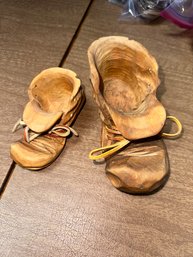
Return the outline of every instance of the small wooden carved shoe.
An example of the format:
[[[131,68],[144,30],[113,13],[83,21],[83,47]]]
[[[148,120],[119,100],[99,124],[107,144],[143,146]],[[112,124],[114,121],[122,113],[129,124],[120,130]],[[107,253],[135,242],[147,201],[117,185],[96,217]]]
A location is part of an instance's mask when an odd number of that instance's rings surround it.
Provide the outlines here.
[[[89,154],[90,159],[95,160],[102,158],[106,158],[106,174],[114,186],[123,191],[131,193],[148,193],[153,191],[165,183],[169,172],[167,153],[161,136],[170,137],[178,136],[181,132],[182,128],[180,122],[173,116],[168,117],[178,125],[178,131],[174,134],[160,133],[166,121],[166,112],[163,106],[156,97],[156,91],[160,81],[158,77],[158,66],[154,57],[139,43],[124,37],[113,36],[100,38],[92,43],[88,50],[88,56],[90,67],[90,75],[94,98],[99,108],[103,126],[102,131],[102,147],[94,150]]]
[[[80,81],[73,71],[57,67],[55,68],[50,68],[43,71],[33,79],[28,89],[29,101],[25,107],[22,119],[19,120],[14,127],[13,132],[24,126],[24,138],[13,144],[11,146],[10,154],[12,158],[16,163],[25,168],[35,170],[41,169],[49,165],[56,159],[63,149],[65,145],[67,137],[72,133],[77,136],[77,132],[72,128],[70,126],[76,118],[84,103],[85,97]]]

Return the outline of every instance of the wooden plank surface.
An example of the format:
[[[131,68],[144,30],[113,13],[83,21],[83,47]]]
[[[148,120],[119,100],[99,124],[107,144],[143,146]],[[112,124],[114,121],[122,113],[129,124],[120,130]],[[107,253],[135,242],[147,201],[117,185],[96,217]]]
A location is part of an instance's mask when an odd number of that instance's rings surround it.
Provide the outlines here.
[[[0,129],[0,153],[1,159],[0,170],[0,185],[11,163],[9,155],[9,150],[10,144],[18,138],[20,134],[11,134],[12,127],[22,114],[24,105],[27,101],[27,89],[32,78],[43,69],[53,66],[58,66],[64,53],[70,42],[89,3],[89,0],[81,1],[59,0],[40,1],[26,0],[19,1],[13,0],[4,0],[0,2],[0,86],[1,90],[0,101],[0,118],[1,122]]]
[[[192,123],[191,116],[193,109],[191,105],[192,91],[191,87],[193,74],[192,63],[193,57],[192,50],[192,32],[184,31],[165,21],[159,21],[149,25],[132,22],[120,23],[118,20],[120,9],[102,0],[95,1],[64,66],[75,70],[81,78],[86,90],[87,101],[74,126],[81,136],[77,139],[73,137],[68,141],[64,151],[57,161],[48,168],[41,172],[31,172],[17,167],[1,201],[0,226],[1,231],[0,250],[0,256],[28,257],[33,256],[49,257],[53,256],[78,257],[88,256],[105,257],[191,257],[193,252],[193,179],[192,168],[193,164],[192,153],[193,146],[192,139]],[[155,194],[147,196],[134,196],[122,193],[111,186],[104,173],[104,164],[96,165],[87,159],[88,152],[95,147],[99,146],[100,136],[100,121],[97,108],[93,100],[89,79],[89,68],[86,54],[88,47],[93,40],[105,35],[123,35],[139,41],[147,47],[156,58],[160,66],[160,77],[162,82],[158,94],[169,113],[175,115],[182,121],[184,128],[183,136],[179,140],[165,141],[170,159],[171,174],[169,180],[163,189]]]

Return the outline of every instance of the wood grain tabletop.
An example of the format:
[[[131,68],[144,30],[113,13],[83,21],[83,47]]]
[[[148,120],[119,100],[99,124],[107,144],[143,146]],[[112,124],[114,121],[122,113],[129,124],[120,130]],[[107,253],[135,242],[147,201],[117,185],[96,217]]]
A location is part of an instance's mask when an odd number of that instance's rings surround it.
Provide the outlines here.
[[[192,119],[193,107],[191,103],[192,96],[193,60],[193,32],[181,29],[167,21],[160,19],[149,24],[135,21],[120,21],[120,8],[103,0],[98,0],[93,2],[65,61],[63,67],[73,69],[81,79],[85,89],[87,100],[85,105],[73,126],[79,133],[79,138],[72,137],[68,140],[63,152],[53,164],[40,172],[32,172],[21,168],[17,166],[14,171],[0,202],[0,257],[53,257],[176,257],[193,257],[193,162]],[[154,194],[146,196],[136,196],[123,193],[113,188],[106,176],[103,163],[97,165],[88,159],[89,151],[100,145],[100,133],[101,125],[96,105],[93,100],[89,77],[89,67],[87,57],[87,50],[92,41],[102,36],[121,35],[138,41],[144,45],[158,61],[161,84],[158,92],[158,96],[169,114],[174,115],[179,118],[183,125],[183,135],[178,140],[165,140],[170,162],[170,176],[168,181],[162,189]],[[48,65],[55,65],[62,52],[62,42],[56,44],[59,49],[55,55],[49,54],[52,48],[44,47],[45,40],[38,40],[40,49],[36,52],[40,65],[34,59],[32,72],[29,68],[25,72],[21,64],[16,69],[16,56],[12,66],[0,71],[2,89],[7,84],[0,96],[1,106],[1,116],[4,120],[0,127],[2,131],[1,148],[1,168],[8,164],[2,147],[6,145],[8,149],[11,140],[15,139],[6,131],[11,128],[10,121],[21,114],[26,98],[26,84],[37,71]],[[22,55],[22,51],[30,51],[25,44],[22,49],[16,43],[21,63],[27,62],[27,58]],[[64,29],[62,36],[60,31],[55,32],[65,45]],[[11,96],[12,101],[11,108],[4,100]],[[14,77],[18,88],[12,95]],[[73,1],[80,4],[85,1]],[[76,7],[70,11],[76,13]],[[5,113],[6,109],[8,113],[6,120]],[[1,59],[2,69],[4,65]],[[5,136],[9,137],[5,142]],[[28,45],[30,40],[27,36]]]

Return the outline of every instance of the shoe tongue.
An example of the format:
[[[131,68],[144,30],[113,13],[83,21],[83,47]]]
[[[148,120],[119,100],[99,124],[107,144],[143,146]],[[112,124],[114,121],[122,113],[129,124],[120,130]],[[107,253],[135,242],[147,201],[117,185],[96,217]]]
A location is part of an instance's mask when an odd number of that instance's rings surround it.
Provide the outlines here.
[[[126,139],[130,140],[134,140],[141,139],[153,136],[158,134],[164,126],[166,118],[166,112],[164,108],[161,103],[157,100],[155,96],[151,96],[151,98],[148,102],[147,107],[142,111],[137,113],[127,114],[123,113],[119,113],[113,109],[109,108],[109,111],[116,127]]]
[[[37,133],[42,133],[49,130],[61,117],[63,113],[64,112],[60,112],[50,113],[42,110],[39,104],[36,100],[33,99],[32,101],[28,102],[26,106],[25,107],[23,114],[23,120],[28,127],[33,131]]]

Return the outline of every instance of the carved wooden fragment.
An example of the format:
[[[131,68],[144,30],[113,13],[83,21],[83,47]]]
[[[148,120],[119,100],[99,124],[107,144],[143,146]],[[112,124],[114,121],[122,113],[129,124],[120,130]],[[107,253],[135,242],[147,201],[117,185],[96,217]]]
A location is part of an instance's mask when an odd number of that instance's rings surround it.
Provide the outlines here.
[[[67,136],[72,132],[76,134],[70,126],[77,116],[84,102],[85,98],[80,81],[76,76],[76,74],[72,71],[60,68],[51,68],[41,72],[39,75],[34,78],[29,87],[28,93],[29,95],[29,101],[25,107],[23,114],[22,123],[25,127],[23,139],[11,145],[11,156],[15,162],[24,167],[30,169],[40,169],[45,167],[55,160],[62,150],[65,144]]]
[[[166,113],[164,108],[158,100],[156,96],[156,90],[159,85],[158,70],[157,62],[141,44],[125,37],[119,37],[114,36],[101,38],[93,42],[89,48],[88,55],[90,67],[91,81],[93,88],[93,94],[100,111],[100,115],[103,123],[102,142],[102,146],[110,145],[123,139],[127,139],[133,142],[128,148],[108,158],[106,168],[107,174],[113,185],[121,190],[132,193],[149,192],[160,186],[168,175],[168,169],[166,153],[163,143],[159,140],[152,140],[148,143],[150,137],[157,135],[162,129],[166,119]],[[137,140],[143,139],[147,137],[147,142],[139,144]]]

